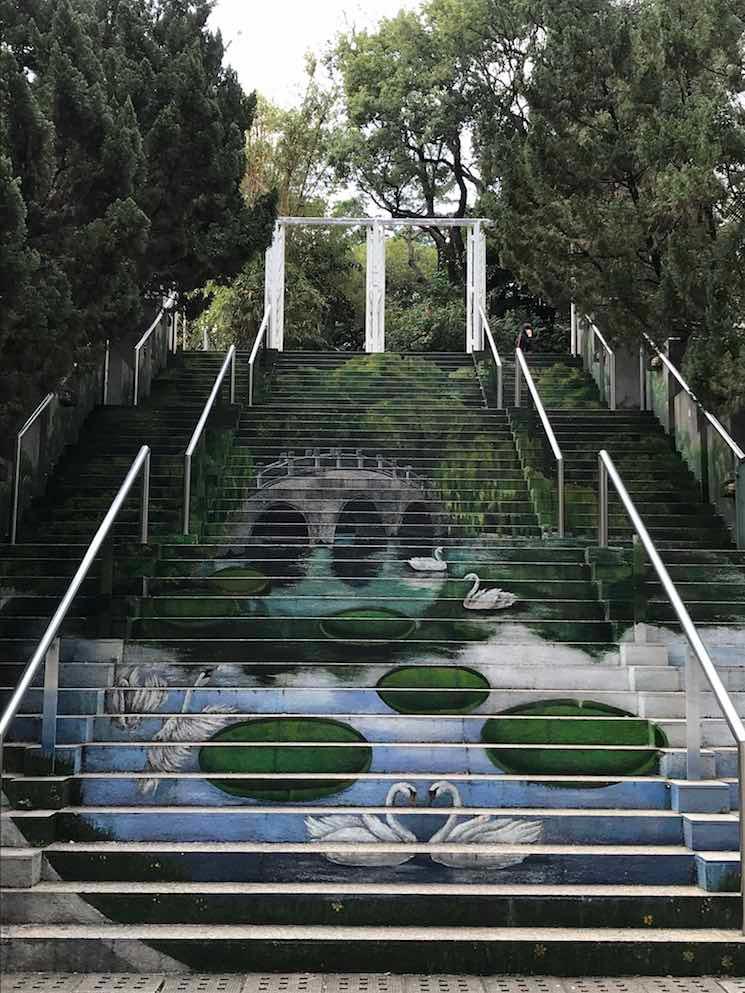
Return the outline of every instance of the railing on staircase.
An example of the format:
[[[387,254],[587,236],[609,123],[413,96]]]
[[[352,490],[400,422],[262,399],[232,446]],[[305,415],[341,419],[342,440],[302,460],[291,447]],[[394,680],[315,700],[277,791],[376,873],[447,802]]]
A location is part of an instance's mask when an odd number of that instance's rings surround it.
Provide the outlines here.
[[[528,366],[522,349],[517,348],[515,366],[515,406],[520,409],[522,398],[521,384],[524,377],[556,463],[557,471],[558,505],[557,528],[559,537],[565,537],[565,499],[564,458],[547,414]]]
[[[168,353],[174,351],[174,317],[170,315],[176,299],[172,294],[165,302],[155,319],[136,344],[134,350],[133,406],[138,406],[141,392],[141,380],[146,379],[145,391],[147,396],[155,374],[166,365]],[[147,365],[144,365],[143,354],[147,359]]]
[[[486,315],[483,307],[479,304],[479,310],[482,326],[486,334],[492,356],[496,370],[497,380],[497,409],[501,410],[504,408],[503,395],[503,364],[499,355],[493,335]]]
[[[39,404],[17,433],[16,440],[13,480],[11,508],[11,515],[9,536],[11,545],[16,545],[20,513],[20,499],[22,468],[23,440],[26,435],[47,410],[55,397],[55,393],[49,393]],[[39,426],[39,446],[41,449],[43,429]]]
[[[250,355],[249,362],[249,380],[248,403],[249,407],[253,406],[254,398],[255,372],[256,361],[260,350],[264,347],[264,342],[271,315],[271,308],[269,305],[265,312]]]
[[[5,735],[38,671],[44,665],[41,751],[54,771],[57,728],[59,669],[59,630],[96,557],[109,537],[112,528],[137,478],[142,474],[142,496],[140,522],[140,542],[147,545],[149,529],[150,473],[151,449],[145,444],[140,449],[106,514],[89,545],[58,607],[49,623],[14,692],[0,719],[0,772],[2,768],[2,754]]]
[[[202,439],[207,422],[219,395],[220,390],[227,374],[230,369],[230,382],[229,393],[231,405],[235,403],[236,389],[236,346],[231,345],[216,378],[209,396],[204,406],[184,455],[183,496],[183,534],[188,535],[190,531],[192,467],[194,455]]]
[[[681,391],[687,396],[690,406],[681,428],[689,437],[694,430],[698,437],[696,449],[700,459],[698,466],[693,467],[699,479],[704,502],[715,502],[725,517],[730,517],[720,500],[722,485],[728,484],[726,479],[712,480],[711,476],[722,464],[712,458],[710,428],[714,430],[724,446],[725,463],[731,455],[734,486],[735,510],[734,525],[737,547],[741,549],[745,548],[745,453],[717,418],[698,399],[676,366],[645,332],[639,350],[640,406],[641,410],[650,410],[652,405],[647,379],[647,362],[650,351],[667,372],[667,432],[677,443],[679,412],[676,408],[676,398]],[[659,412],[661,420],[665,412]]]
[[[699,674],[703,672],[735,740],[738,754],[739,817],[740,845],[741,888],[743,900],[743,930],[745,934],[745,867],[742,862],[745,851],[745,725],[728,693],[684,603],[677,590],[608,452],[603,449],[599,454],[599,546],[608,547],[609,517],[609,479],[612,483],[646,553],[656,572],[661,585],[677,616],[690,647],[685,677],[686,715],[686,750],[687,778],[693,780],[702,779],[701,696]]]
[[[581,319],[576,321],[575,344],[578,352],[583,358],[586,367],[594,377],[594,355],[598,355],[597,383],[603,398],[608,404],[610,410],[614,412],[617,408],[616,362],[616,354],[591,318],[586,315]],[[582,333],[585,328],[588,335]]]

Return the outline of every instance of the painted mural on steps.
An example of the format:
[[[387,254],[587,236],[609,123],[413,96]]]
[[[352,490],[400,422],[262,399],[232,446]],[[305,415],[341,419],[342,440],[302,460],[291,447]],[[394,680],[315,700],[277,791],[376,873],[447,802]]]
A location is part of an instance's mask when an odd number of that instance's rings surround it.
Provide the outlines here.
[[[617,682],[607,690],[594,681],[580,694],[572,671],[618,670],[618,641],[636,620],[662,620],[644,592],[643,567],[627,552],[597,553],[586,540],[558,542],[542,518],[538,461],[531,476],[531,426],[512,424],[522,446],[518,456],[506,416],[487,411],[472,366],[434,375],[428,360],[382,356],[353,359],[338,370],[305,370],[293,380],[292,394],[299,397],[321,380],[329,396],[350,408],[308,419],[280,412],[247,415],[205,527],[204,546],[172,545],[149,568],[148,591],[127,618],[125,649],[103,694],[95,687],[66,690],[63,742],[86,740],[76,813],[65,821],[70,840],[282,842],[293,849],[269,854],[251,850],[211,855],[146,854],[125,864],[101,860],[93,871],[101,878],[251,881],[646,882],[650,861],[606,863],[551,854],[545,847],[586,843],[635,844],[634,828],[617,818],[583,819],[582,809],[671,809],[667,785],[657,774],[680,730],[673,718],[641,718],[640,694]],[[681,822],[672,817],[643,819],[649,842],[681,844]],[[693,882],[693,859],[685,856],[653,867],[660,881]],[[50,853],[50,864],[61,876],[77,872],[74,848]],[[113,919],[126,918],[127,907],[91,893],[90,899]],[[394,382],[416,415],[402,418],[400,398],[375,399]],[[590,502],[577,482],[576,525]],[[271,399],[282,387],[280,374],[265,394]],[[364,403],[359,402],[360,376],[367,385]],[[541,690],[540,669],[552,677]]]

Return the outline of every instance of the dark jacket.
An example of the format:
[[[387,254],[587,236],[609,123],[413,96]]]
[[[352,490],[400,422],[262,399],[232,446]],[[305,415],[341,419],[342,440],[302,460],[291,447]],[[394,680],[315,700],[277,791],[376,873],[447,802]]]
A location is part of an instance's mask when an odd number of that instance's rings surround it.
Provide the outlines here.
[[[520,348],[524,352],[530,352],[533,347],[534,337],[529,337],[524,329],[522,329],[517,336],[516,344],[516,348]]]

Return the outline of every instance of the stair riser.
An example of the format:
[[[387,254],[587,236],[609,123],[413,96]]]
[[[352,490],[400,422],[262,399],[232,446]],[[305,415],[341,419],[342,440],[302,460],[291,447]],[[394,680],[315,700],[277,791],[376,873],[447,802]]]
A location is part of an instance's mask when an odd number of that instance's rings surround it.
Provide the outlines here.
[[[104,813],[57,814],[56,819],[56,838],[84,842],[97,833],[114,841],[151,842],[211,842],[304,843],[308,841],[308,831],[305,821],[307,813],[252,813],[249,806],[229,814],[217,808],[195,814],[179,810],[125,814],[119,811]],[[520,813],[519,820],[541,822],[541,845],[684,845],[683,819],[676,816],[609,815],[602,811],[591,814],[568,814],[558,811],[553,814]],[[397,809],[396,820],[424,843],[443,826],[448,815],[411,814]],[[723,847],[709,842],[724,839],[724,834],[710,830],[698,830],[698,848],[719,849]]]
[[[279,961],[286,973],[337,973],[342,972],[412,974],[543,975],[547,959],[554,975],[574,976],[579,961],[590,975],[680,975],[721,973],[723,960],[732,976],[745,974],[745,951],[728,939],[710,940],[700,947],[687,940],[610,940],[606,937],[553,940],[541,931],[534,941],[515,941],[514,936],[476,941],[449,936],[450,940],[363,939],[313,940],[312,933],[296,940],[261,937],[254,940],[239,932],[234,938],[161,935],[148,937],[165,959],[146,958],[150,965],[141,971],[152,972],[156,965],[163,973],[173,969],[175,961],[196,972],[204,972],[205,963],[217,962],[222,973],[271,972]],[[92,937],[74,941],[61,937],[36,938],[18,935],[0,944],[0,967],[8,972],[45,970],[51,967],[67,972],[108,973],[132,969],[130,963],[142,957],[140,938],[114,937]]]
[[[103,858],[72,852],[47,856],[52,868],[66,879],[87,879],[114,880],[149,881],[187,878],[205,882],[274,882],[317,878],[319,871],[325,879],[361,879],[361,870],[332,865],[321,855],[286,855],[260,854],[222,855],[216,852],[197,854],[107,856]],[[692,884],[695,879],[695,861],[692,855],[638,855],[632,860],[623,855],[593,856],[568,854],[561,856],[536,856],[519,866],[504,870],[479,870],[480,880],[485,881],[585,884]],[[445,869],[441,875],[443,881],[461,876]],[[377,870],[376,878],[395,878],[395,873]]]
[[[609,927],[643,927],[646,919],[653,919],[656,927],[717,928],[734,929],[739,926],[738,901],[727,896],[649,896],[642,892],[634,896],[585,897],[475,895],[462,891],[455,900],[452,895],[352,894],[346,892],[322,894],[253,893],[249,895],[214,892],[191,894],[158,893],[138,894],[122,890],[111,895],[83,891],[84,897],[111,919],[137,923],[212,924],[291,924],[297,922],[334,926],[374,926],[383,920],[395,920],[400,926],[483,927],[551,927],[560,919],[565,927],[592,928],[601,920]],[[31,891],[15,891],[5,910],[5,923],[64,923],[67,915],[61,898]]]

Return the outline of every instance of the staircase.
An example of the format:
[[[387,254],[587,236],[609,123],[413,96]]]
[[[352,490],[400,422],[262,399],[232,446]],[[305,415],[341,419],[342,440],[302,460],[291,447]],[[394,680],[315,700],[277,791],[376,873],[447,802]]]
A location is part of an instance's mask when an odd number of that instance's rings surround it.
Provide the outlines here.
[[[745,958],[738,884],[735,758],[726,726],[705,693],[703,726],[710,780],[682,784],[685,726],[679,649],[654,582],[646,578],[651,644],[629,643],[631,553],[592,549],[598,441],[618,460],[654,536],[682,574],[714,555],[741,577],[743,564],[719,519],[699,503],[692,479],[648,415],[611,414],[566,356],[530,358],[567,456],[573,536],[559,542],[535,497],[541,449],[525,442],[539,433],[532,411],[489,408],[489,383],[467,356],[288,353],[278,356],[260,404],[243,412],[216,498],[206,504],[198,542],[176,542],[179,478],[168,461],[180,451],[178,403],[153,403],[150,427],[172,417],[163,437],[158,547],[125,578],[115,638],[92,637],[93,607],[71,619],[63,654],[58,775],[45,774],[37,758],[41,691],[30,692],[7,753],[2,837],[6,858],[4,967],[159,971],[340,970],[576,974],[578,959],[587,973],[742,974]],[[31,586],[35,560],[61,587],[75,557],[59,543],[74,520],[77,540],[88,537],[104,495],[96,470],[121,453],[125,463],[141,442],[143,412],[121,412],[126,436],[93,431],[108,456],[72,459],[59,473],[92,490],[89,515],[75,511],[63,521],[40,506],[32,545],[21,545],[5,565]],[[745,713],[745,667],[731,665],[726,678]],[[42,610],[3,632],[11,639],[36,634]],[[633,455],[642,444],[660,473],[632,473]],[[613,544],[631,539],[618,513],[612,520]],[[8,676],[24,657],[4,643]],[[215,376],[187,358],[196,385]],[[136,525],[123,522],[121,540],[132,539]]]

